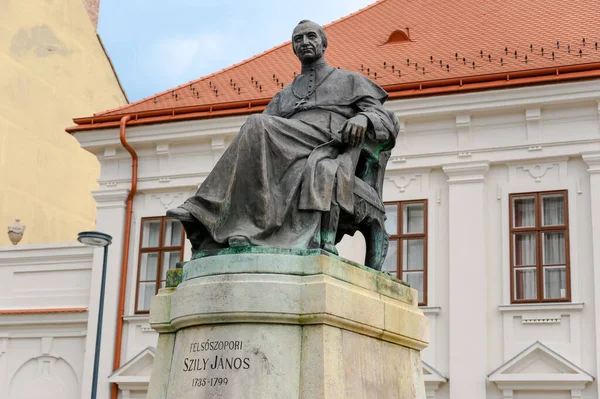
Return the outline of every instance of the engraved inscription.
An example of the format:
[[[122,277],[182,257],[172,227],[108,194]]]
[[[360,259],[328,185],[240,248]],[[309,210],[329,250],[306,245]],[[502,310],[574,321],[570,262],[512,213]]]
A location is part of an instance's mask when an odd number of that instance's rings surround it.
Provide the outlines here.
[[[244,347],[243,341],[239,340],[224,341],[222,340],[215,341],[208,340],[201,342],[193,342],[189,344],[189,355],[183,359],[182,372],[196,372],[218,370],[249,370],[251,366],[251,359],[242,355],[231,354],[231,352],[242,352]],[[214,387],[227,385],[229,382],[229,378],[222,376],[213,376],[207,377],[198,373],[194,373],[191,382],[191,387]],[[198,353],[202,353],[203,357],[196,357]]]

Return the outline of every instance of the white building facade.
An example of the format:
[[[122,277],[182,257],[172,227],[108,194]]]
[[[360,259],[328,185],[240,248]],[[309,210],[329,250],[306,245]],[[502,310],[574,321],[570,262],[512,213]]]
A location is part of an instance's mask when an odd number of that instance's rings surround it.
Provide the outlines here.
[[[399,116],[402,127],[385,176],[384,197],[389,209],[388,227],[393,243],[386,267],[421,290],[422,309],[431,321],[431,344],[423,353],[428,398],[599,399],[596,377],[599,369],[600,271],[600,79],[390,101],[385,105]],[[246,115],[127,127],[126,138],[139,157],[138,187],[134,199],[126,277],[121,273],[127,198],[131,189],[132,159],[120,142],[118,128],[78,132],[74,135],[85,149],[95,154],[101,163],[100,189],[93,193],[97,203],[97,229],[114,237],[109,250],[98,398],[109,398],[114,383],[121,398],[144,398],[158,335],[148,326],[147,301],[162,281],[163,272],[181,258],[189,260],[189,244],[180,245],[181,231],[162,216],[195,192],[245,121]],[[93,251],[75,244],[62,247],[3,247],[0,262],[6,285],[3,296],[14,312],[0,315],[0,371],[0,398],[32,398],[26,382],[39,375],[68,387],[77,384],[77,396],[48,396],[44,398],[90,397],[103,250]],[[340,255],[361,262],[365,252],[362,237],[347,238],[339,245]],[[119,292],[122,279],[126,290],[121,340],[117,338]],[[18,309],[47,309],[43,317],[17,313]],[[114,362],[115,345],[122,345],[118,363]],[[61,313],[51,312],[56,308],[72,309]]]

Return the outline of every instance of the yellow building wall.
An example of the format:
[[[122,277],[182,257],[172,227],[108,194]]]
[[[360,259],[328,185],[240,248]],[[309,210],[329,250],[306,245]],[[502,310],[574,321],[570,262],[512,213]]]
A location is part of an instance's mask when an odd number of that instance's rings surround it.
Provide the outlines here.
[[[18,216],[27,228],[21,243],[41,243],[75,241],[79,231],[95,228],[95,202],[90,192],[98,187],[99,165],[94,156],[80,148],[76,140],[65,132],[65,127],[73,125],[72,117],[85,116],[125,104],[126,100],[81,0],[0,0],[0,230],[0,245],[10,245],[6,229]]]

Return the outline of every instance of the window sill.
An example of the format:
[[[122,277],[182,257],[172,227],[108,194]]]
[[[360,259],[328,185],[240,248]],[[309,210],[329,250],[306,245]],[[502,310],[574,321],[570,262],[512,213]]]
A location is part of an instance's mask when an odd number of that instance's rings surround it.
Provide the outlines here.
[[[419,307],[424,313],[426,315],[437,315],[441,313],[441,307],[435,307],[425,306],[421,306],[423,307]]]
[[[124,316],[123,319],[125,321],[148,321],[149,319],[149,315],[148,313],[144,313],[142,314],[133,314]]]
[[[545,303],[523,304],[519,304],[499,305],[498,308],[501,313],[517,312],[538,311],[542,311],[546,310],[553,311],[580,311],[584,308],[584,303],[568,303]]]

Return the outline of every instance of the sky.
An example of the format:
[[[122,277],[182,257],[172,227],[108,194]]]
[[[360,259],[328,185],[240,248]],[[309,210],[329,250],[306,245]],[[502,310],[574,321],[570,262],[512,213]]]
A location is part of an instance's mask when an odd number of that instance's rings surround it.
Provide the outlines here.
[[[130,103],[199,78],[244,60],[289,40],[294,27],[301,19],[309,19],[322,24],[326,24],[358,10],[374,2],[375,0],[204,0],[101,0],[98,31],[130,101]]]

